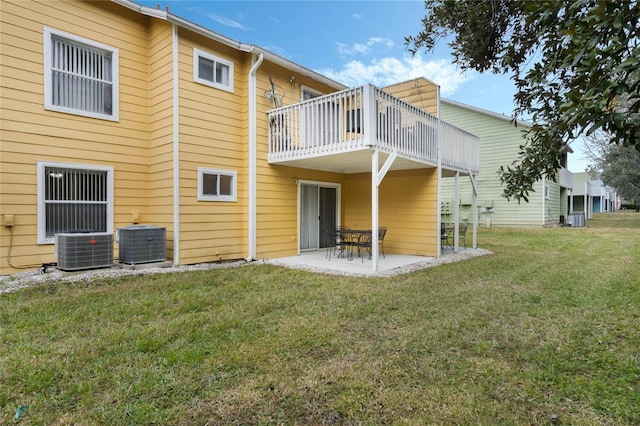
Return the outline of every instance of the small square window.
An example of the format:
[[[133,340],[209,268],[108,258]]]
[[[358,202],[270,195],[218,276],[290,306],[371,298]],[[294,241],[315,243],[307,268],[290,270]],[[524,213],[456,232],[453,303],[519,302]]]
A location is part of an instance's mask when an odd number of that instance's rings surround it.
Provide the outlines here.
[[[233,63],[224,59],[215,56],[202,51],[198,49],[194,49],[194,80],[200,83],[231,92],[233,92]]]
[[[214,169],[198,168],[198,200],[205,201],[237,201],[237,172],[235,171]]]

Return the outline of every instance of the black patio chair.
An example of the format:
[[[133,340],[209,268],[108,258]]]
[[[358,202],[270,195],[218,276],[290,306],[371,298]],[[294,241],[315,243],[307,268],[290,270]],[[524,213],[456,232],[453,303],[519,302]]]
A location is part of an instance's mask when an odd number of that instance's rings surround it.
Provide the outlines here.
[[[383,257],[386,257],[384,251],[384,239],[386,235],[387,229],[387,227],[380,227],[378,233],[378,242],[379,246],[381,246]]]
[[[451,244],[452,240],[453,242],[451,234],[453,233],[454,229],[453,227],[447,227],[445,222],[441,222],[440,233],[441,248],[442,247],[447,246],[452,249],[453,249],[453,245]]]
[[[453,250],[455,245],[455,226],[449,227],[444,226],[444,224],[441,224],[441,244],[445,243],[450,248]],[[462,240],[465,250],[466,248],[466,234],[468,226],[467,221],[458,224],[459,237],[458,241]]]
[[[334,234],[336,240],[336,244],[334,249],[334,253],[336,253],[338,249],[341,252],[336,256],[344,256],[345,249],[350,251],[353,246],[353,240],[352,235],[348,226],[336,226]]]
[[[325,236],[326,242],[326,249],[325,258],[329,260],[330,260],[331,256],[331,251],[333,250],[335,252],[337,244],[337,235],[335,231],[326,229],[322,229]]]
[[[462,239],[465,250],[466,248],[466,234],[468,226],[467,222],[465,221],[462,223],[460,223],[459,228],[459,239]]]
[[[350,259],[352,260],[353,256],[353,252],[356,248],[358,253],[361,257],[361,262],[365,261],[364,260],[364,255],[366,251],[369,255],[369,258],[371,258],[372,241],[372,232],[364,232],[358,234],[357,240],[353,241],[350,253]]]

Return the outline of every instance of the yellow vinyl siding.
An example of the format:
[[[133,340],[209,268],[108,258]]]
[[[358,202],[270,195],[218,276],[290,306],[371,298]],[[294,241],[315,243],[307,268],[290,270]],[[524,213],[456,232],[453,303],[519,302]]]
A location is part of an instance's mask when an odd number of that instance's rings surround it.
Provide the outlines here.
[[[424,78],[416,78],[416,79],[388,86],[382,90],[404,100],[433,115],[438,116],[438,86]]]
[[[136,141],[138,145],[144,147],[147,139],[147,124],[136,122],[125,128],[125,120],[121,117],[120,123],[112,123],[108,121],[57,112],[44,111],[41,105],[39,109],[31,103],[24,103],[18,102],[11,102],[13,108],[19,108],[24,105],[21,110],[3,109],[3,118],[7,123],[6,129],[38,135],[43,135],[63,139],[70,139],[103,142],[106,133],[115,138],[112,143],[132,146],[131,142]],[[73,122],[75,127],[67,128],[69,122]],[[145,108],[146,101],[138,108]]]
[[[144,20],[141,16],[106,2],[43,2],[3,1],[1,49],[3,53],[0,80],[0,100],[2,104],[2,147],[0,166],[5,177],[11,169],[18,171],[17,179],[2,184],[1,214],[13,214],[15,218],[10,262],[17,267],[37,265],[54,260],[54,246],[50,244],[37,245],[37,210],[36,183],[37,161],[49,161],[114,167],[114,229],[131,223],[131,211],[147,213],[147,197],[148,163],[146,149],[148,145],[147,44]],[[43,31],[45,26],[70,33],[118,49],[120,57],[120,121],[115,122],[44,110],[43,59]],[[0,226],[0,274],[15,271],[9,264],[8,255],[10,238],[8,229]],[[4,37],[9,31],[12,36]]]
[[[140,218],[140,223],[149,223],[166,228],[166,243],[168,259],[173,259],[174,235],[173,208],[173,67],[172,59],[173,45],[173,26],[167,22],[155,20],[150,20],[149,30],[149,50],[148,54],[149,90],[149,141],[148,162],[149,166],[148,175],[148,210]]]
[[[37,161],[110,166],[114,171],[114,229],[132,224],[136,213],[139,222],[166,227],[168,258],[173,259],[174,221],[180,221],[180,264],[242,258],[248,256],[249,140],[248,76],[253,55],[222,44],[161,19],[149,17],[112,2],[72,1],[4,1],[2,5],[0,88],[2,131],[0,214],[14,214],[11,263],[35,266],[53,260],[53,244],[37,245]],[[272,88],[268,77],[272,76],[285,106],[300,102],[302,85],[326,94],[335,89],[265,60],[257,72],[257,119],[256,256],[259,260],[298,253],[298,181],[313,181],[342,185],[341,222],[371,224],[370,175],[349,175],[269,165],[267,112],[275,107],[263,95]],[[44,109],[44,58],[43,31],[45,26],[112,47],[119,52],[119,121],[109,121]],[[384,248],[389,252],[434,255],[438,236],[435,230],[437,181],[434,170],[390,172],[380,186],[380,224],[390,229]],[[195,48],[233,63],[233,93],[194,82],[193,56]],[[237,202],[198,200],[198,168],[237,171]],[[8,264],[10,229],[0,226],[0,274],[15,272]],[[177,72],[174,76],[174,30],[178,34]],[[178,103],[174,102],[174,84],[177,80]],[[180,182],[174,182],[174,171],[177,166]],[[174,217],[174,204],[179,205],[179,217]],[[174,198],[175,184],[180,192],[177,202]],[[173,150],[178,141],[178,163]],[[178,127],[174,127],[176,112]]]
[[[437,168],[389,172],[379,187],[379,226],[386,226],[388,230],[385,239],[385,251],[391,253],[431,256],[437,256]],[[369,229],[371,225],[371,174],[348,175],[342,194],[342,224],[355,228]]]
[[[206,261],[245,258],[247,253],[246,230],[247,191],[245,175],[246,139],[246,116],[248,107],[245,98],[246,77],[244,62],[249,58],[235,50],[180,29],[179,49],[180,125],[179,131],[180,143],[180,263],[190,264]],[[194,82],[194,47],[234,63],[234,93]],[[237,171],[237,201],[198,201],[198,171],[200,167],[204,168]]]
[[[438,177],[436,168],[390,172],[380,186],[380,225],[389,227],[384,247],[390,252],[431,256],[437,256],[438,231],[437,230],[437,187]]]
[[[281,96],[284,92],[283,105],[291,105],[301,101],[301,87],[304,85],[325,94],[335,91],[329,87],[304,77],[265,60],[259,69],[257,75],[257,190],[257,204],[256,208],[257,218],[256,255],[258,259],[297,255],[299,246],[298,237],[298,185],[296,181],[304,180],[339,184],[344,182],[344,175],[290,167],[276,166],[268,164],[268,133],[267,112],[276,107],[265,99],[264,93],[271,89],[270,76],[276,85]],[[291,85],[290,78],[295,76],[295,84]]]

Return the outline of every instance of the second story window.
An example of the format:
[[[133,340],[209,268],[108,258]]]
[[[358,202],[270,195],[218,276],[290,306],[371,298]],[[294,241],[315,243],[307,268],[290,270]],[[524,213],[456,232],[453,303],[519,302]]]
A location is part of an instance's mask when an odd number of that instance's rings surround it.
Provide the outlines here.
[[[117,121],[118,117],[118,51],[108,46],[97,43],[66,33],[45,27],[44,33],[45,97],[45,109]]]
[[[194,49],[194,81],[231,92],[233,92],[233,63],[205,52],[198,49]]]
[[[301,85],[301,101],[304,101],[316,98],[323,95],[321,92],[311,88],[307,86]]]

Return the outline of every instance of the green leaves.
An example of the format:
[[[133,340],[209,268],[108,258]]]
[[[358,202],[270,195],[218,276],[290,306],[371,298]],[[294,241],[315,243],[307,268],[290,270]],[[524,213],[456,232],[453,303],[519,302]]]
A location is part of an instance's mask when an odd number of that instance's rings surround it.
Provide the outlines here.
[[[425,4],[428,12],[423,21],[426,29],[417,36],[404,39],[410,51],[415,54],[420,49],[432,50],[439,37],[453,34],[452,48],[455,62],[464,70],[491,71],[511,74],[518,90],[514,97],[516,103],[515,116],[530,116],[535,125],[529,132],[529,141],[517,162],[499,171],[507,197],[526,201],[534,183],[545,175],[554,177],[565,149],[579,135],[602,129],[612,134],[612,144],[640,146],[640,102],[638,92],[640,76],[640,7],[637,1],[610,2],[593,0],[537,1],[502,0],[464,1],[428,0]]]
[[[636,200],[640,200],[640,150],[633,147],[615,146],[607,151],[603,160],[601,177],[604,183],[615,188],[622,197]]]

